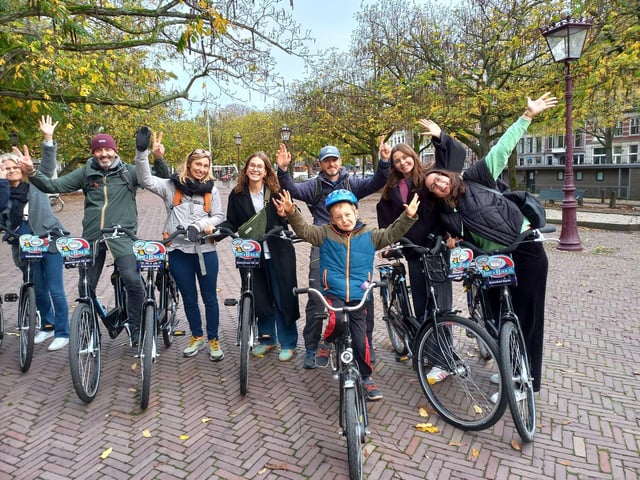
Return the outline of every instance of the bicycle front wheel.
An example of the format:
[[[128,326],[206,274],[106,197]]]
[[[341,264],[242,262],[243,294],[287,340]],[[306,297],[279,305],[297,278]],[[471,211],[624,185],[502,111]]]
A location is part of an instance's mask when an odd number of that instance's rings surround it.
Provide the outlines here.
[[[177,325],[176,315],[180,299],[179,292],[173,278],[170,273],[167,272],[165,276],[164,285],[165,290],[164,294],[165,298],[165,303],[163,306],[162,333],[164,345],[168,348],[172,345]]]
[[[156,317],[155,307],[151,304],[145,306],[143,318],[144,322],[141,343],[140,357],[142,382],[140,400],[141,409],[144,410],[147,408],[149,400],[151,383],[151,373],[153,361],[156,355]]]
[[[35,291],[33,286],[28,286],[21,292],[23,293],[20,299],[18,327],[19,327],[19,364],[22,372],[27,372],[31,365],[33,356],[34,344],[37,316],[37,310],[35,296]]]
[[[347,442],[347,450],[350,480],[363,480],[363,454],[362,450],[365,431],[363,408],[365,408],[362,395],[358,395],[357,389],[360,386],[356,383],[353,387],[344,387],[343,403],[345,424],[344,427],[344,432]]]
[[[500,338],[500,346],[501,360],[505,369],[505,390],[514,423],[519,434],[523,441],[531,442],[535,436],[536,424],[536,414],[534,394],[531,374],[524,341],[517,327],[513,321],[506,321],[501,329]]]
[[[72,380],[74,388],[78,396],[83,402],[88,403],[94,399],[99,387],[101,367],[101,345],[100,334],[97,320],[93,315],[91,307],[86,303],[79,303],[73,313],[70,324],[69,339],[69,361]]]
[[[241,395],[245,395],[248,389],[249,359],[252,340],[252,326],[253,312],[251,299],[249,296],[245,296],[241,301],[239,318],[240,324],[240,391]]]
[[[403,320],[402,311],[399,305],[401,300],[404,301],[408,301],[408,297],[403,294],[401,299],[400,296],[392,292],[390,294],[390,302],[384,312],[387,329],[392,346],[397,355],[402,356],[407,355],[408,351],[401,328],[398,326],[402,325]]]
[[[59,196],[51,196],[50,199],[50,205],[53,213],[58,213],[62,211],[64,206],[64,204],[62,200]]]
[[[447,423],[467,431],[475,431],[489,428],[500,419],[506,408],[506,399],[502,392],[501,386],[502,372],[499,361],[499,355],[496,343],[486,332],[472,321],[463,317],[446,315],[438,318],[435,328],[432,320],[420,331],[416,339],[417,350],[415,363],[422,389],[430,402],[438,413]],[[484,350],[491,353],[488,360],[480,353]],[[499,381],[497,385],[491,382],[492,376]]]

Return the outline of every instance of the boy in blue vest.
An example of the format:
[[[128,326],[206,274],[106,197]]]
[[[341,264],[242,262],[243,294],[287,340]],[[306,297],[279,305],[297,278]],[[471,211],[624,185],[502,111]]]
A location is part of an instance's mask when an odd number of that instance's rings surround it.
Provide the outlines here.
[[[405,213],[386,229],[378,229],[360,222],[358,218],[358,202],[356,197],[351,191],[341,189],[332,191],[326,198],[325,206],[330,216],[330,224],[320,226],[307,224],[293,202],[290,193],[285,190],[274,202],[280,213],[287,216],[291,226],[297,235],[313,245],[319,247],[320,276],[323,290],[328,301],[335,306],[358,303],[364,293],[361,286],[373,280],[374,260],[376,251],[397,241],[411,228],[417,219],[416,214],[419,204],[417,194],[405,208]],[[361,310],[350,315],[350,326],[354,355],[364,382],[368,400],[375,401],[382,399],[382,394],[371,377],[372,369],[370,362],[370,346],[367,339],[365,311]],[[319,366],[327,366],[329,347],[326,342],[331,342],[334,337],[340,334],[341,318],[335,312],[331,312],[324,336],[325,341],[319,348],[317,361]]]

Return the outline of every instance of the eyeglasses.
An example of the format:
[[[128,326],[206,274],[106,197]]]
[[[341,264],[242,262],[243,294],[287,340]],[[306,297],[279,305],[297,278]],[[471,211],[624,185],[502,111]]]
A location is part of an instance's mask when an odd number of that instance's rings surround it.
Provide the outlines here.
[[[264,171],[265,169],[264,165],[252,164],[248,164],[247,166],[247,170]]]
[[[208,150],[202,149],[195,149],[189,154],[189,158],[193,156],[194,155],[199,155],[205,157],[211,158],[211,154]]]
[[[433,193],[438,185],[442,186],[446,186],[447,184],[446,180],[443,179],[447,177],[440,174],[437,174],[433,182],[428,188],[429,192]]]

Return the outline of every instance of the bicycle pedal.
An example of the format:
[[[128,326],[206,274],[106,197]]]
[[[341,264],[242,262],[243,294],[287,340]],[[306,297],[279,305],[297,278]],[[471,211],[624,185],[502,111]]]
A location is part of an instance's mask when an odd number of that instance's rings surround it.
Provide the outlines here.
[[[224,305],[227,306],[236,306],[238,303],[237,299],[233,298],[229,298],[224,300]]]
[[[7,302],[16,302],[18,299],[18,295],[14,293],[8,293],[4,295],[4,301]]]
[[[183,330],[175,330],[173,334],[175,336],[185,336],[186,332]]]

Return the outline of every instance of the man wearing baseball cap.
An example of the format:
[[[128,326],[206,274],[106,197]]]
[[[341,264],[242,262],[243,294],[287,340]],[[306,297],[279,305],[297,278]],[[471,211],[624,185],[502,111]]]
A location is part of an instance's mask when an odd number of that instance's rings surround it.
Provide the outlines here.
[[[292,198],[306,203],[312,215],[314,225],[322,225],[330,223],[330,217],[325,205],[326,197],[335,190],[344,189],[351,191],[358,200],[378,191],[385,185],[390,172],[390,147],[382,141],[379,148],[379,160],[378,167],[373,177],[363,178],[352,176],[342,167],[339,149],[332,145],[323,146],[318,155],[320,170],[319,176],[300,183],[295,183],[287,171],[292,157],[285,145],[281,144],[276,159],[278,166],[278,179],[283,190],[289,191]],[[323,307],[314,296],[309,296],[306,307],[306,321],[303,333],[306,351],[303,367],[307,369],[314,369],[317,365],[325,366],[328,359],[328,351],[317,352],[322,330],[322,319]],[[321,289],[319,274],[319,248],[314,246],[311,250],[309,268],[309,287]],[[370,338],[373,331],[373,302],[367,304],[367,334],[372,361],[374,356]]]
[[[91,289],[95,292],[105,262],[107,245],[124,284],[127,296],[127,321],[132,345],[137,345],[144,290],[137,268],[132,248],[133,241],[126,236],[104,242],[97,242],[102,236],[100,230],[118,225],[136,232],[138,224],[137,215],[136,191],[139,186],[134,165],[124,163],[118,155],[118,147],[113,137],[107,134],[99,133],[92,138],[90,144],[92,155],[84,165],[70,173],[56,179],[50,179],[26,165],[24,169],[34,186],[46,193],[62,193],[82,190],[84,194],[83,238],[94,244],[96,250],[95,261],[89,268],[88,277]],[[169,177],[169,169],[163,159],[164,147],[160,144],[153,145],[157,176]],[[148,146],[148,139],[136,135],[136,149],[146,150]],[[115,337],[120,331],[108,325],[110,336]],[[147,145],[137,145],[146,140]]]

